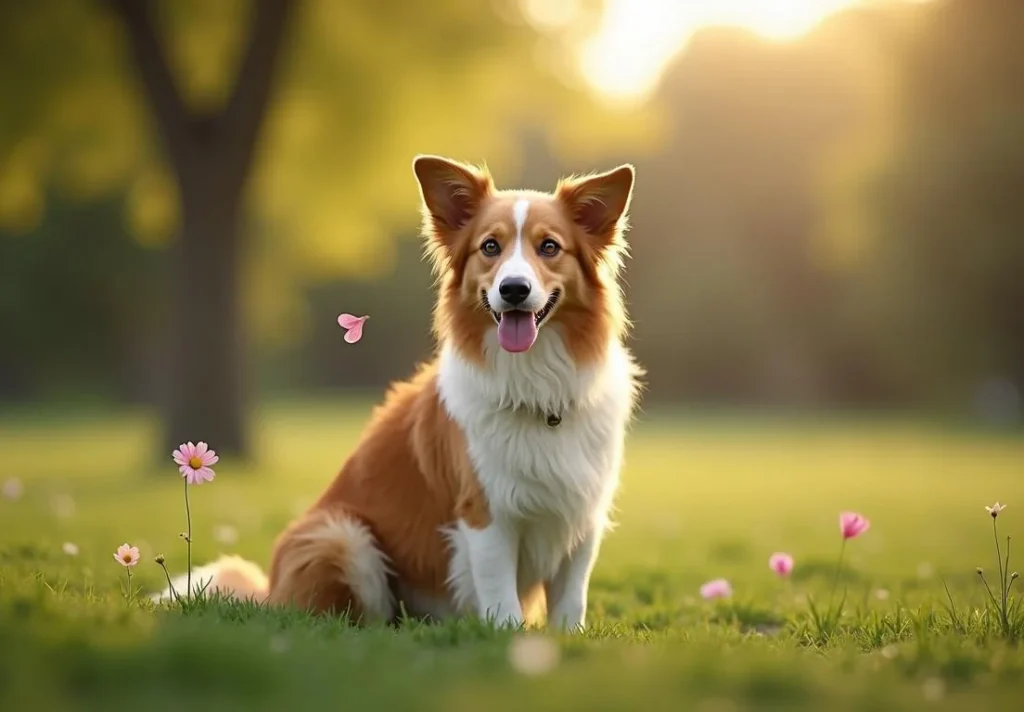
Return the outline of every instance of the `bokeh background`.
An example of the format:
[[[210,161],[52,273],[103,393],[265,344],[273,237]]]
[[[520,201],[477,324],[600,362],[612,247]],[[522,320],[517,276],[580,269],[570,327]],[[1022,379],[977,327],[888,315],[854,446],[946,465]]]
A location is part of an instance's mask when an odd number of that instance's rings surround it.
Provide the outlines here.
[[[1019,429],[1024,369],[1024,57],[1024,4],[1019,0],[715,0],[347,0],[39,0],[0,4],[0,406],[12,413],[83,408],[135,409],[154,414],[166,445],[203,437],[224,453],[251,454],[254,412],[273,399],[375,397],[430,353],[431,280],[418,235],[418,195],[409,164],[416,153],[438,153],[488,165],[500,187],[552,188],[559,176],[633,162],[638,170],[625,289],[635,326],[632,347],[649,372],[645,409],[898,412],[998,428]],[[342,311],[371,315],[360,344],[345,344],[335,318]]]

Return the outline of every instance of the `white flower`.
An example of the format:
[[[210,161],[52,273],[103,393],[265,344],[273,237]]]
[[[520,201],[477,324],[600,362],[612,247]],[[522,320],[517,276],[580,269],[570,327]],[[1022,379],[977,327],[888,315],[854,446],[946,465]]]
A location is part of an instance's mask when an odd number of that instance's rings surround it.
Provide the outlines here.
[[[1006,508],[1007,505],[1001,504],[997,501],[992,507],[987,506],[985,507],[986,511],[994,518],[996,518],[1002,510]]]

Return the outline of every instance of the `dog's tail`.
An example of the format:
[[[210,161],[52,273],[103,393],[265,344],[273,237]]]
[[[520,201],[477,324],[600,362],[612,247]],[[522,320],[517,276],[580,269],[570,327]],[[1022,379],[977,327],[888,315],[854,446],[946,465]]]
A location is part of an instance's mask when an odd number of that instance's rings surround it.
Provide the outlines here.
[[[192,570],[191,585],[193,595],[203,590],[207,594],[218,594],[222,596],[240,600],[251,599],[261,602],[267,598],[269,586],[267,577],[258,565],[237,556],[223,556],[210,563]],[[172,588],[179,595],[184,595],[188,589],[188,574],[182,574],[173,578],[170,585],[162,591],[151,596],[152,601],[159,602],[173,600]]]

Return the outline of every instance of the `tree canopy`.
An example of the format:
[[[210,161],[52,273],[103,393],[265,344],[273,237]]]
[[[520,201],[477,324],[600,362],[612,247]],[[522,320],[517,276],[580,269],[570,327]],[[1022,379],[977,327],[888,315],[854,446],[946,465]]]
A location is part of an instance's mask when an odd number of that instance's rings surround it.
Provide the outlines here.
[[[0,120],[0,228],[23,232],[38,225],[51,187],[71,202],[123,193],[127,226],[144,245],[173,247],[179,279],[172,282],[170,332],[193,337],[170,362],[178,372],[168,373],[172,430],[180,434],[188,417],[201,429],[219,431],[218,423],[236,422],[220,434],[223,450],[242,449],[243,319],[266,326],[287,323],[290,291],[298,277],[375,275],[392,264],[396,227],[417,221],[415,184],[410,178],[411,157],[425,151],[512,163],[516,129],[539,115],[552,130],[577,115],[582,95],[535,61],[540,37],[517,13],[515,3],[468,0],[336,3],[332,0],[201,0],[43,0],[37,3],[5,3],[0,11],[0,39],[6,55],[0,71],[0,100],[8,108]],[[205,404],[182,395],[190,388],[206,393]]]

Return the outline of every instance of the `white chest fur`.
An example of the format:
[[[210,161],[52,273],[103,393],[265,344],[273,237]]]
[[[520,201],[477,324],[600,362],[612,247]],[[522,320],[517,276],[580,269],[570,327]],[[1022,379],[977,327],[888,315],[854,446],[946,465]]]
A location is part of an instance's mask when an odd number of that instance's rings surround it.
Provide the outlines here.
[[[521,592],[538,583],[552,581],[575,549],[596,530],[600,537],[617,487],[626,425],[631,413],[635,389],[632,362],[625,348],[617,342],[610,344],[604,361],[582,370],[575,365],[555,327],[542,330],[534,346],[524,354],[508,354],[491,341],[485,345],[487,364],[482,368],[464,359],[450,346],[443,347],[439,367],[439,392],[449,413],[465,432],[472,461],[489,505],[494,524],[484,534],[461,526],[451,536],[454,548],[451,576],[456,606],[482,608],[488,595],[508,598],[507,594],[480,591],[494,583],[479,571],[472,571],[472,549],[482,549],[487,557],[512,556],[514,587]],[[555,428],[547,425],[545,414],[558,414],[562,420]]]

